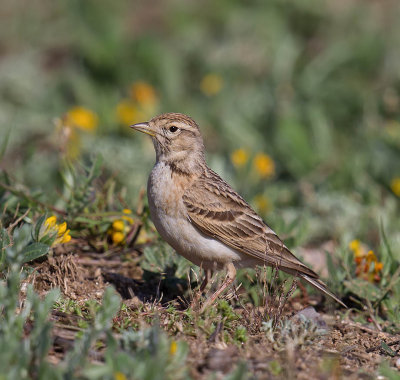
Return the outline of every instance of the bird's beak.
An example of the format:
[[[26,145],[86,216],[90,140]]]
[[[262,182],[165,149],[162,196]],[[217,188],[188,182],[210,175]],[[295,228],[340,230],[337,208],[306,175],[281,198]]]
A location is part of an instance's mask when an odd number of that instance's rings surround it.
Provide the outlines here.
[[[153,131],[148,122],[141,122],[143,123],[139,123],[129,126],[132,128],[136,130],[144,133],[149,135],[153,137],[155,136],[155,131]]]

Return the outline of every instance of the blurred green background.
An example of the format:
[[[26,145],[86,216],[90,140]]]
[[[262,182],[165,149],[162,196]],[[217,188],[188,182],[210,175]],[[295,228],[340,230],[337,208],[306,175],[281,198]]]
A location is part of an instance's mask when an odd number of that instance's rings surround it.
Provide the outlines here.
[[[144,186],[154,161],[154,153],[150,140],[128,128],[131,123],[147,120],[162,112],[181,112],[192,116],[200,125],[205,141],[210,166],[235,186],[275,229],[296,237],[295,246],[332,240],[344,244],[355,238],[363,239],[373,247],[379,246],[379,226],[382,221],[396,255],[400,256],[400,50],[400,4],[396,1],[317,0],[227,1],[107,1],[103,0],[25,1],[3,0],[0,6],[0,144],[3,152],[0,164],[14,183],[23,184],[56,203],[60,195],[60,168],[64,159],[85,162],[98,153],[103,157],[105,176],[115,177],[134,207],[139,189]]]

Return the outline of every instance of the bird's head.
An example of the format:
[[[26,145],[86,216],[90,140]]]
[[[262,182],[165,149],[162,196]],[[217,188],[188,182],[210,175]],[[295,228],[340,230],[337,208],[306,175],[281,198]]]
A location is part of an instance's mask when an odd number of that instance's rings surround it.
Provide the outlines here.
[[[132,125],[131,128],[147,134],[151,136],[156,151],[157,161],[163,160],[169,163],[192,166],[195,162],[204,163],[204,147],[203,140],[196,122],[188,116],[178,113],[166,113],[153,118],[149,121]]]

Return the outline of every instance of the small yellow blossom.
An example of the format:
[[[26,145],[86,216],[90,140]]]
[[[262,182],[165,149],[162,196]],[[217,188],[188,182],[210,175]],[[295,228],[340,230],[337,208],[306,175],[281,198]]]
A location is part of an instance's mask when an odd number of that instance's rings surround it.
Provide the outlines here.
[[[375,271],[377,272],[382,271],[383,267],[383,263],[381,262],[376,262],[375,265]]]
[[[360,248],[361,244],[359,240],[355,239],[356,240],[352,240],[349,244],[349,249],[353,251],[354,252],[358,251]]]
[[[114,244],[124,244],[126,236],[131,229],[134,222],[133,218],[127,215],[132,213],[132,211],[128,209],[124,209],[123,212],[124,215],[119,219],[114,220],[109,230],[108,229],[108,234],[111,235],[111,239]]]
[[[46,223],[44,223],[48,230],[55,226],[57,221],[57,217],[56,216],[52,216],[48,218],[47,218],[45,222]]]
[[[123,232],[121,232],[115,231],[117,232],[112,232],[111,237],[114,244],[120,244],[124,242],[125,236]]]
[[[70,231],[67,227],[66,221],[61,224],[57,224],[57,216],[52,216],[47,218],[39,234],[39,240],[48,235],[52,236],[56,236],[55,240],[53,241],[52,246],[59,244],[63,244],[68,242],[71,240]]]
[[[127,125],[145,121],[147,119],[145,113],[138,108],[132,101],[128,99],[123,99],[117,106],[116,110],[118,121],[122,124]]]
[[[125,227],[125,225],[123,221],[121,220],[115,220],[112,225],[113,230],[119,232],[120,232],[124,231]]]
[[[376,263],[377,259],[373,251],[371,250],[369,250],[366,256],[366,260],[369,262],[375,261]]]
[[[400,177],[395,177],[397,178],[393,178],[393,179],[390,186],[392,191],[396,196],[400,197]]]
[[[356,264],[356,270],[355,272],[356,276],[364,279],[370,282],[378,282],[381,280],[380,273],[383,268],[383,263],[379,262],[375,254],[372,250],[368,250],[359,240],[354,240],[349,243],[349,249],[353,251],[354,256],[354,260]]]
[[[362,257],[365,255],[365,251],[361,245],[361,243],[359,240],[355,239],[349,243],[349,249],[353,251],[355,257],[358,258]]]
[[[67,224],[68,223],[64,222],[58,226],[58,233],[59,235],[63,235],[67,230]]]
[[[241,149],[237,149],[231,153],[231,160],[233,164],[236,168],[240,168],[244,166],[248,161],[249,155],[247,150],[243,148],[239,148]]]
[[[56,243],[61,244],[67,243],[71,240],[70,231],[69,229],[68,229],[56,239]]]
[[[119,372],[115,372],[114,375],[114,380],[127,380],[127,378],[125,374],[121,372],[117,371]]]
[[[223,86],[223,79],[217,74],[216,74],[211,73],[204,76],[201,81],[200,86],[201,91],[207,96],[212,96],[218,94],[221,90]]]
[[[129,215],[127,214],[132,214],[132,211],[129,209],[123,209],[123,213],[127,215],[122,216],[122,219],[127,221],[129,224],[133,224],[134,223],[134,219],[132,217],[128,216]]]
[[[259,212],[264,213],[268,211],[269,207],[269,202],[268,198],[264,195],[262,194],[258,194],[260,195],[256,195],[254,199],[254,203],[256,207]]]
[[[68,111],[66,118],[66,122],[72,126],[85,130],[89,131],[93,131],[97,128],[98,124],[98,118],[97,114],[90,110],[80,106],[76,106]]]
[[[153,107],[157,102],[157,95],[155,89],[151,85],[146,82],[142,81],[138,81],[133,83],[131,87],[131,98],[137,102],[142,106],[147,108],[148,107]]]
[[[178,346],[176,342],[177,341],[173,341],[170,343],[170,347],[169,351],[170,355],[175,355],[175,354],[177,350]]]
[[[271,157],[269,155],[262,153],[258,153],[255,157],[253,161],[253,165],[257,173],[263,178],[267,178],[273,176],[275,172],[275,164]]]

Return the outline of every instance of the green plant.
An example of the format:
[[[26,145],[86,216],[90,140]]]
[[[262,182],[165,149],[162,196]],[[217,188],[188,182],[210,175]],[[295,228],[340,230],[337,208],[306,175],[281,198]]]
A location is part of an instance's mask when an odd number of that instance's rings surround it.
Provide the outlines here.
[[[89,379],[109,378],[118,373],[125,373],[128,378],[134,372],[137,379],[160,378],[186,378],[185,360],[188,346],[179,342],[171,341],[160,331],[156,322],[153,328],[136,332],[132,331],[123,331],[120,337],[114,337],[112,330],[113,318],[120,308],[120,299],[112,288],[106,288],[101,306],[96,306],[92,324],[86,328],[75,341],[72,349],[68,352],[60,365],[54,366],[48,360],[49,351],[52,344],[52,323],[48,320],[54,306],[61,304],[58,290],[51,291],[42,299],[29,284],[26,290],[26,296],[21,307],[19,303],[21,280],[21,266],[26,258],[26,251],[18,249],[24,240],[19,240],[21,235],[14,233],[15,240],[11,241],[6,233],[2,238],[5,261],[8,265],[5,280],[0,282],[0,359],[4,379],[55,378],[75,379],[80,377],[79,372]],[[94,347],[102,347],[105,343],[107,347],[103,364],[93,364],[90,351]],[[154,366],[154,359],[161,365]],[[93,309],[93,305],[88,304],[89,309]],[[66,310],[70,311],[69,305]]]
[[[327,332],[326,328],[321,328],[312,320],[300,315],[300,317],[295,320],[291,319],[283,319],[276,323],[272,320],[262,323],[262,328],[268,341],[272,344],[275,350],[281,351],[289,349],[292,350],[303,347],[310,344],[315,340],[326,334]]]

